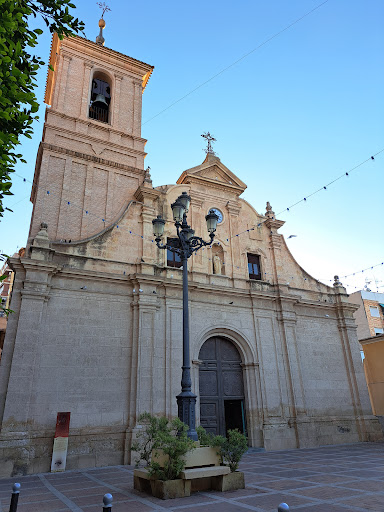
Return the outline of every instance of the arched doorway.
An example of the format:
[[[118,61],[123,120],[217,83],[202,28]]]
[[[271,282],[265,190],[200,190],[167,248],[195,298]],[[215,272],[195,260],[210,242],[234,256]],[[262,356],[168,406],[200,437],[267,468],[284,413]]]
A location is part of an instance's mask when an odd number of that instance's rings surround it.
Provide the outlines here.
[[[200,416],[200,424],[209,432],[226,436],[227,430],[237,428],[242,432],[246,433],[246,424],[243,377],[240,354],[234,344],[227,339],[220,337],[214,337],[207,340],[202,347],[199,354],[200,365],[199,370]]]

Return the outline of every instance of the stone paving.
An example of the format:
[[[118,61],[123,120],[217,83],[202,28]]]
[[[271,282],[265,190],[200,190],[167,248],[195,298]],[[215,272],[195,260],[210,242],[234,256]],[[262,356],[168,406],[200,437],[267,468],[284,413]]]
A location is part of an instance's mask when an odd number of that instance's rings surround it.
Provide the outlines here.
[[[343,512],[347,511],[366,512],[384,512],[384,443],[361,443],[355,444],[276,452],[249,453],[244,456],[241,467],[246,476],[246,489],[233,492],[198,492],[187,498],[163,501],[133,490],[133,468],[129,466],[118,466],[71,471],[59,474],[48,473],[0,480],[0,512],[8,512],[12,485],[17,480],[21,485],[18,512],[102,512],[102,498],[105,493],[113,494],[113,512],[151,512],[155,511],[204,512],[208,508],[210,512],[233,512],[237,511],[276,512],[279,504],[285,501],[290,507],[290,511],[321,512]]]

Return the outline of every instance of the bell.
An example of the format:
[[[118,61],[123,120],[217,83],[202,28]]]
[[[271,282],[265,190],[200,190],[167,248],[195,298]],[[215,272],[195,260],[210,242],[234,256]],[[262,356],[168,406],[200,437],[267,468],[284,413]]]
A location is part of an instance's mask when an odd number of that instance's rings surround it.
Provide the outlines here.
[[[102,94],[98,94],[92,105],[100,108],[104,108],[104,109],[108,108],[108,103],[107,103],[104,95]]]

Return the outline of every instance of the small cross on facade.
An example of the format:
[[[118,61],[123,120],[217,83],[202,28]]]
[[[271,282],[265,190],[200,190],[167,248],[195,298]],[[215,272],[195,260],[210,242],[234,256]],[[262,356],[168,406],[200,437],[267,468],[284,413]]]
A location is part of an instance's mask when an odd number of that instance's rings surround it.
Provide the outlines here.
[[[211,136],[210,132],[206,132],[208,133],[203,133],[201,136],[206,139],[207,143],[207,148],[205,149],[204,150],[206,154],[210,154],[215,155],[215,153],[212,148],[212,142],[216,142],[216,139],[212,136]]]
[[[111,9],[107,6],[105,2],[96,2],[97,5],[102,9],[102,13],[101,18],[103,18],[105,12],[111,11]]]

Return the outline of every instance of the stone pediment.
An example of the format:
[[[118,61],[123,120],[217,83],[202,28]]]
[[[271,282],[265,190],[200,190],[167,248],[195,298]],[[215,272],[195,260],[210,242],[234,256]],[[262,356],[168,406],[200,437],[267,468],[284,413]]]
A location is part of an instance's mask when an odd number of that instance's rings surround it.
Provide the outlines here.
[[[244,183],[223,164],[218,157],[212,154],[208,153],[206,158],[202,164],[200,165],[184,171],[177,181],[178,184],[186,184],[199,183],[211,188],[217,188],[230,190],[239,196],[247,187]]]

